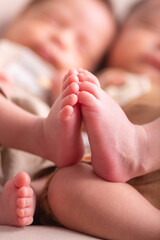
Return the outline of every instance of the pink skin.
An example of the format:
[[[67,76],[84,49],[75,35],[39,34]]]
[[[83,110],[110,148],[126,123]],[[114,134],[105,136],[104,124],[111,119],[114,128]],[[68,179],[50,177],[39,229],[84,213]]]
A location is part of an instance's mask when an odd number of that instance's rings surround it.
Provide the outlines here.
[[[28,174],[24,172],[20,172],[13,178],[8,180],[5,185],[3,191],[0,195],[0,225],[6,225],[17,226],[17,227],[30,225],[33,221],[33,217],[35,209],[36,200],[35,199],[35,195],[30,185],[30,178]]]
[[[127,118],[122,110],[117,103],[104,92],[100,87],[99,82],[97,78],[87,71],[81,70],[79,74],[80,86],[80,91],[78,94],[79,102],[81,105],[81,110],[85,125],[88,135],[91,147],[92,159],[92,163],[94,170],[99,176],[108,181],[119,182],[124,182],[135,176],[143,174],[144,170],[140,163],[139,155],[133,148],[133,146],[138,149],[137,145],[137,140],[139,140],[137,133],[138,132],[144,131],[144,129],[140,127],[137,132],[138,126],[133,125]]]
[[[81,135],[81,124],[82,122],[80,109],[79,107],[77,94],[79,90],[79,80],[77,76],[78,72],[73,69],[68,72],[64,78],[64,80],[62,88],[62,92],[55,102],[47,119],[47,120],[43,121],[44,136],[46,144],[44,151],[46,151],[46,156],[54,162],[57,166],[62,167],[74,164],[78,162],[82,157],[84,153],[84,148]],[[50,130],[53,129],[53,132]]]

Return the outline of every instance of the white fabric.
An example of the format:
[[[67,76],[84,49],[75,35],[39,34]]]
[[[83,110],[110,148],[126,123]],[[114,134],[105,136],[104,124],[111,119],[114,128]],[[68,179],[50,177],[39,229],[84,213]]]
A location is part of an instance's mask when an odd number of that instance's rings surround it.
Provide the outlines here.
[[[8,22],[11,21],[23,8],[32,0],[0,0],[0,32],[2,32],[2,31]]]
[[[0,30],[10,21],[30,2],[32,1],[30,0],[0,0]],[[110,0],[114,7],[116,13],[120,19],[124,19],[123,18],[128,8],[136,2],[141,0]]]
[[[12,227],[4,226],[0,226],[0,239],[3,240],[21,240],[19,239],[28,240],[37,240],[35,239],[42,240],[96,240],[97,238],[92,237],[79,233],[65,229],[59,228],[60,227],[36,226],[32,226],[21,228]]]
[[[123,20],[125,17],[130,7],[132,7],[132,5],[133,5],[137,2],[141,0],[110,0],[113,6],[115,13],[117,17],[120,21],[124,21]]]

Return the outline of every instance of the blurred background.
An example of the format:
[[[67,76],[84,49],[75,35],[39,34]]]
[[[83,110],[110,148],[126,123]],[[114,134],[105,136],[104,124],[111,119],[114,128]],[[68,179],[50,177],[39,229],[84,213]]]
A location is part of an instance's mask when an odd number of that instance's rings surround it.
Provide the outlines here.
[[[137,2],[141,1],[139,0],[118,0],[120,1],[116,0],[110,0],[110,1],[112,4],[114,8],[115,12],[115,13],[117,16],[119,20],[124,20],[122,19],[126,16],[125,15],[131,6]]]
[[[1,32],[6,25],[6,24],[13,19],[15,15],[19,13],[31,0],[16,0],[12,1],[12,5],[10,0],[0,0],[0,30]],[[115,12],[115,13],[120,21],[122,21],[129,8],[136,2],[141,1],[139,0],[110,0],[113,5]]]

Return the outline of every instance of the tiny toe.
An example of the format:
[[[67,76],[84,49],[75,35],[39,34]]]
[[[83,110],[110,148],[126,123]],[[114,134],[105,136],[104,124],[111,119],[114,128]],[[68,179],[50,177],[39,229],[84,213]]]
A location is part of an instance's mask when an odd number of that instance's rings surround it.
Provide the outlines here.
[[[23,186],[25,187],[21,187],[18,192],[18,196],[21,197],[32,197],[33,195],[33,191],[31,187],[27,187]]]
[[[66,97],[68,95],[74,93],[72,94],[76,94],[79,90],[79,85],[77,83],[73,82],[71,84],[67,86],[65,90],[64,90],[62,94],[62,98]]]
[[[79,90],[81,91],[85,91],[90,93],[96,97],[98,99],[100,99],[101,93],[100,88],[99,88],[94,84],[90,82],[85,81],[79,84]]]
[[[73,74],[70,76],[69,76],[63,84],[62,88],[63,92],[66,88],[67,86],[68,88],[68,84],[69,86],[72,82],[79,83],[79,79],[77,75]]]
[[[94,107],[96,103],[96,105],[97,105],[99,101],[98,100],[97,98],[90,93],[85,91],[82,91],[78,93],[78,95],[79,103],[87,106]]]
[[[22,226],[26,226],[31,225],[33,221],[33,217],[31,216],[29,217],[21,217],[23,218],[19,217],[18,220],[19,224]]]
[[[73,94],[71,94],[67,96],[62,100],[61,107],[61,109],[68,105],[73,106],[78,102],[78,98],[77,95]]]
[[[19,217],[26,217],[34,215],[33,214],[33,208],[29,207],[27,208],[18,208],[17,207],[16,212],[18,216]]]
[[[21,208],[29,207],[33,205],[33,199],[31,198],[18,198],[17,201],[17,206]]]
[[[22,172],[18,173],[15,177],[15,186],[18,188],[20,188],[24,186],[28,186],[30,183],[31,182],[30,177],[26,172]]]
[[[63,82],[64,83],[68,78],[69,77],[73,74],[72,69],[70,70],[66,73],[64,77]]]
[[[79,76],[79,81],[82,82],[87,81],[92,83],[96,85],[100,88],[100,83],[97,77],[91,73],[86,70],[84,70],[84,71],[79,73],[78,78]]]
[[[65,82],[67,78],[73,74],[77,75],[78,73],[78,71],[74,68],[73,68],[69,70],[64,77],[64,82]]]
[[[100,84],[98,78],[93,74],[87,70],[84,70],[84,74],[87,75],[85,76],[91,79],[91,81],[93,81],[100,86]]]
[[[59,119],[62,120],[67,120],[67,118],[71,116],[73,113],[73,107],[68,105],[66,106],[62,109],[61,110],[59,113]]]

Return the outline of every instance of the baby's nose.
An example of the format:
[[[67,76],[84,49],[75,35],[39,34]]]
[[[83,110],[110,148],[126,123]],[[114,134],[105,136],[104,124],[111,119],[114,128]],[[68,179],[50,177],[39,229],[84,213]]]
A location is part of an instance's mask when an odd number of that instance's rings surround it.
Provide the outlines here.
[[[59,43],[59,46],[65,50],[73,45],[75,40],[75,35],[73,31],[69,29],[63,29],[57,33],[56,39],[55,38],[54,41],[56,40],[57,43],[58,45]]]

